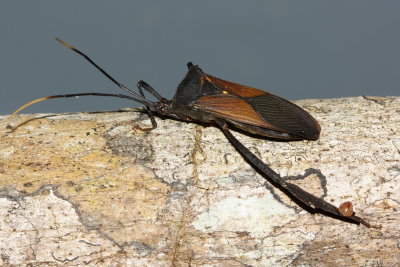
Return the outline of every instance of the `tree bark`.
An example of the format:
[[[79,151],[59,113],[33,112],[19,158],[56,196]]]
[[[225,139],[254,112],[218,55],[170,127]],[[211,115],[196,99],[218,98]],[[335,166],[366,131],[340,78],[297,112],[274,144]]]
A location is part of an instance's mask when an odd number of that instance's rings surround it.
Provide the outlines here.
[[[234,132],[235,136],[285,179],[289,179],[307,191],[337,206],[346,201],[352,201],[356,214],[374,226],[369,228],[305,211],[279,190],[273,187],[243,160],[218,128],[168,119],[156,118],[159,127],[151,131],[141,131],[138,127],[151,126],[145,114],[132,110],[89,113],[20,115],[14,118],[0,117],[0,189],[0,265],[71,265],[172,266],[400,266],[400,180],[400,97],[358,97],[352,98],[296,101],[307,110],[321,123],[322,131],[319,141],[273,142]]]

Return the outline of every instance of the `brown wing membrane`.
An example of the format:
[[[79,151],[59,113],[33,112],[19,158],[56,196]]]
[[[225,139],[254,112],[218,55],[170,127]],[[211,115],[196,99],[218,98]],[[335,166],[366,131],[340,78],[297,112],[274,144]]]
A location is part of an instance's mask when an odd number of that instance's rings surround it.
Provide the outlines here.
[[[254,109],[250,104],[243,99],[230,95],[212,95],[210,96],[204,96],[198,99],[195,103],[193,107],[216,115],[223,118],[251,125],[274,130],[281,131],[278,128],[266,122],[262,118]]]
[[[205,74],[205,79],[215,86],[228,93],[222,99],[221,95],[204,97],[200,98],[196,104],[200,108],[220,115],[227,119],[241,123],[249,124],[249,126],[256,126],[296,136],[300,139],[314,140],[318,139],[320,131],[320,126],[316,120],[308,113],[298,106],[280,97],[261,90],[227,81]]]
[[[212,76],[208,74],[205,74],[205,79],[216,86],[217,87],[222,89],[234,95],[240,96],[243,97],[253,97],[266,94],[270,94],[269,93],[264,91],[247,86],[234,83],[217,78]]]

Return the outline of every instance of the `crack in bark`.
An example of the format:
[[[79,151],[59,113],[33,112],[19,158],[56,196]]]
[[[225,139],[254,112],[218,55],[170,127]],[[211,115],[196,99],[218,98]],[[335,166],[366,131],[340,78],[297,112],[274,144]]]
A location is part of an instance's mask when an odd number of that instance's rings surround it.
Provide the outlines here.
[[[186,202],[185,208],[178,227],[177,235],[174,242],[172,254],[172,261],[171,259],[172,266],[176,266],[177,263],[182,260],[186,260],[190,262],[192,253],[190,253],[189,258],[184,257],[188,253],[180,253],[181,247],[187,233],[186,230],[188,219],[191,213],[191,207],[192,197],[193,193],[189,191]],[[192,175],[194,182],[194,187],[196,188],[198,184],[199,175],[198,170],[200,163],[196,155],[198,153],[203,153],[200,143],[202,138],[202,126],[196,126],[195,131],[195,143],[193,149],[191,153],[191,160],[193,163],[193,168]]]

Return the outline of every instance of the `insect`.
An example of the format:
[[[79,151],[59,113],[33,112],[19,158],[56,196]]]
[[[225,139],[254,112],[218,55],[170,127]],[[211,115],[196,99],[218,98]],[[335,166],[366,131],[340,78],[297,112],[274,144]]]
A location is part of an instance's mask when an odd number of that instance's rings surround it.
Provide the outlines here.
[[[139,93],[133,91],[117,81],[85,54],[57,37],[56,39],[60,43],[82,56],[120,88],[130,94],[88,93],[69,94],[48,96],[34,100],[24,105],[14,112],[13,115],[33,104],[47,99],[83,96],[103,96],[129,99],[142,104],[146,106],[152,125],[151,130],[157,127],[153,112],[186,121],[198,121],[216,125],[220,128],[227,138],[243,157],[269,181],[282,190],[293,199],[302,204],[307,208],[317,212],[347,221],[364,225],[370,227],[368,223],[353,214],[349,214],[343,207],[337,208],[333,205],[307,192],[298,186],[283,179],[231,134],[230,129],[237,128],[257,135],[285,141],[302,140],[318,140],[321,128],[317,121],[308,113],[298,106],[280,97],[265,91],[223,80],[203,72],[201,68],[189,62],[187,66],[189,71],[178,86],[175,95],[172,100],[168,100],[160,95],[157,91],[144,81],[139,81],[137,85]],[[145,96],[143,90],[149,91],[158,101],[150,101]]]

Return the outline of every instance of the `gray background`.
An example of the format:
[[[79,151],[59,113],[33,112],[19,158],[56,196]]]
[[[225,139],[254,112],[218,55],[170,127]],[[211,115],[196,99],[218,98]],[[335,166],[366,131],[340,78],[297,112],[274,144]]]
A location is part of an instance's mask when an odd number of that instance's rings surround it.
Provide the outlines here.
[[[59,44],[53,38],[58,36],[86,53],[128,87],[134,88],[139,78],[146,81],[168,98],[172,97],[178,84],[187,71],[186,62],[192,61],[214,76],[266,90],[289,99],[314,98],[327,98],[366,95],[400,95],[400,53],[400,1],[369,1],[365,0],[335,1],[233,1],[107,1],[103,0],[67,1],[1,1],[0,9],[0,114],[8,114],[26,102],[43,96],[66,93],[91,92],[120,92],[116,87],[80,57]],[[78,99],[61,99],[45,101],[30,107],[23,112],[29,113],[68,112],[118,109],[138,105],[123,99],[98,97],[82,97]]]

